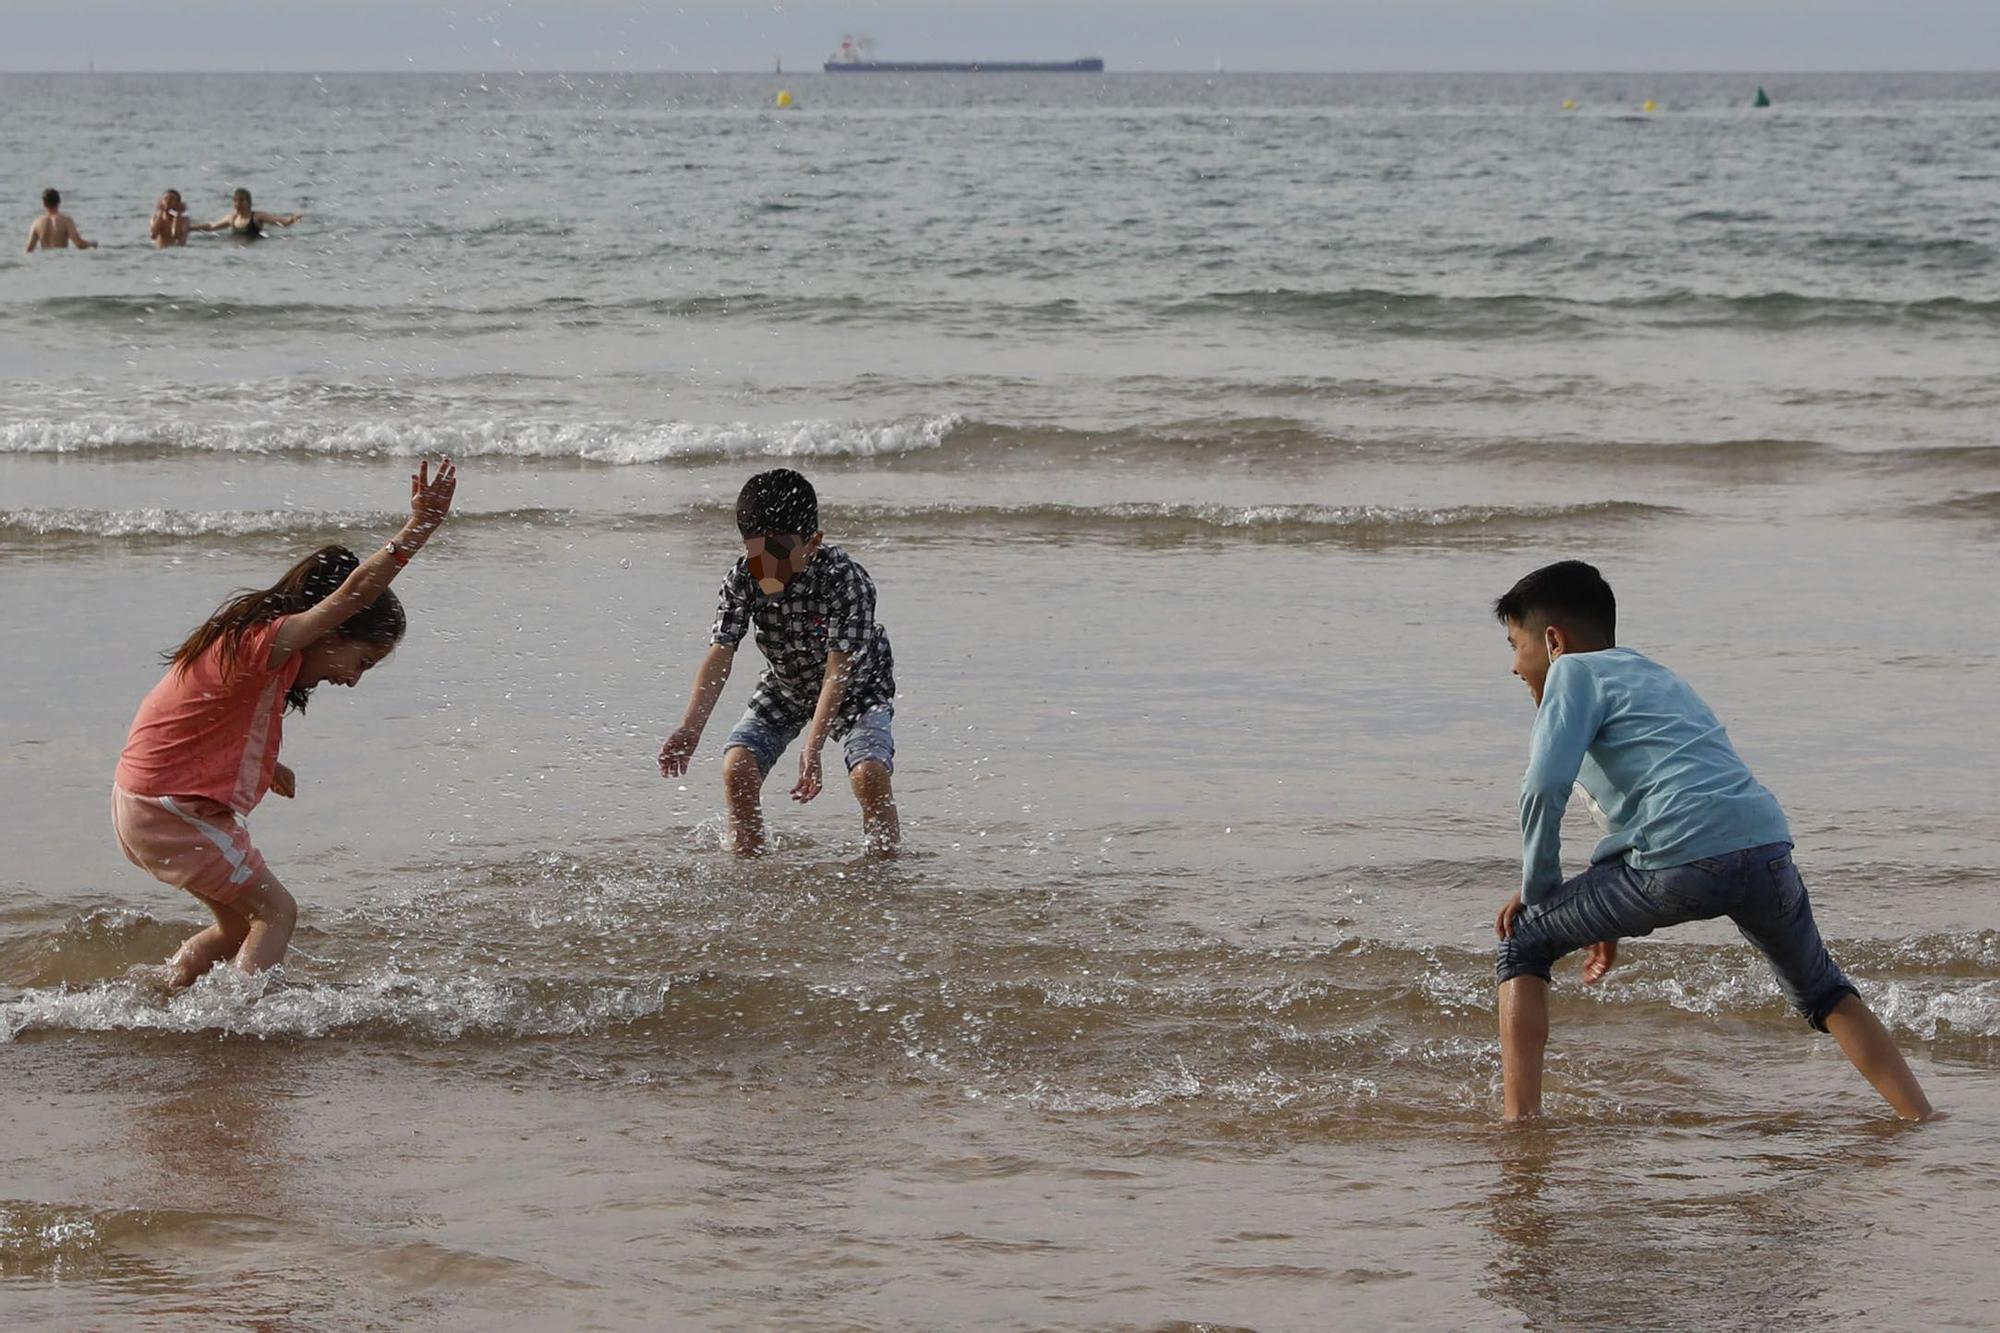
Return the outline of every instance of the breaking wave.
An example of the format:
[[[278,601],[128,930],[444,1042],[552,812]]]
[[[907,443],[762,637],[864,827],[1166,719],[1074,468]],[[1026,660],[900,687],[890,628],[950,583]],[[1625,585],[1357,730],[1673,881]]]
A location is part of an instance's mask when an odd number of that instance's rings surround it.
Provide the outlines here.
[[[660,906],[620,902],[634,917],[515,915],[488,901],[441,899],[422,910],[433,940],[411,941],[396,910],[348,917],[334,929],[366,955],[401,941],[398,958],[351,971],[322,959],[251,979],[220,967],[183,993],[165,995],[156,968],[131,966],[135,958],[162,958],[186,927],[139,912],[100,909],[16,933],[0,964],[25,986],[0,998],[0,1044],[58,1032],[216,1034],[248,1038],[403,1038],[423,1045],[510,1044],[556,1038],[622,1039],[684,1052],[787,1043],[936,1065],[973,1059],[1044,1071],[1165,1045],[1247,1078],[1263,1068],[1298,1078],[1333,1051],[1364,1071],[1434,1053],[1440,1061],[1463,1059],[1465,1042],[1484,1043],[1494,994],[1488,950],[1354,937],[1274,948],[1243,947],[1200,934],[1080,954],[1057,942],[992,940],[921,964],[899,951],[896,965],[824,952],[822,912],[843,910],[832,900],[801,907],[782,929],[768,916],[754,944],[731,948],[732,930],[698,941],[673,926],[648,936],[653,968],[584,963]],[[2000,985],[1992,930],[1833,943],[1891,1026],[1924,1040],[2000,1038]],[[1791,1020],[1767,966],[1749,947],[1644,941],[1627,950],[1612,981],[1591,988],[1560,980],[1593,1005]],[[469,958],[456,945],[475,920],[488,937],[528,931],[558,965],[537,971]],[[1227,1054],[1240,1039],[1254,1049],[1255,1067],[1237,1067]],[[909,926],[913,943],[941,926],[927,914]]]
[[[1217,291],[1157,305],[1160,317],[1182,319],[1221,315],[1280,320],[1337,333],[1471,339],[1582,336],[1620,325],[1729,328],[1768,332],[1820,327],[1911,327],[1987,334],[2000,325],[2000,301],[1946,296],[1901,301],[1812,296],[1786,290],[1725,296],[1678,290],[1651,296],[1587,301],[1521,293],[1453,296],[1362,288],[1326,290],[1273,288]]]
[[[398,526],[403,516],[387,512],[302,510],[196,511],[149,507],[128,509],[44,508],[0,511],[0,544],[48,539],[170,540],[278,536],[322,533],[332,535],[357,530],[376,533]],[[567,523],[573,511],[548,508],[524,508],[515,510],[454,513],[454,527],[547,526]]]
[[[413,399],[407,390],[378,386],[242,386],[211,392],[179,417],[39,413],[0,424],[0,453],[170,458],[186,454],[409,458],[430,455],[612,466],[693,464],[759,458],[898,463],[946,469],[1009,460],[1052,465],[1134,461],[1213,467],[1238,461],[1275,466],[1351,458],[1758,469],[1891,466],[1984,471],[2000,464],[2000,449],[1987,445],[1932,445],[1859,451],[1808,438],[1606,439],[1577,436],[1481,438],[1418,432],[1349,434],[1286,416],[1222,416],[1105,427],[978,420],[950,411],[874,420],[820,418],[774,422],[580,421],[459,411],[460,405]],[[1457,401],[1457,389],[1363,385],[1367,391],[1410,396],[1413,402]],[[407,410],[327,424],[328,404]],[[230,393],[234,418],[210,420],[208,398]],[[1293,396],[1334,391],[1329,382],[1304,380],[1290,386]],[[1491,399],[1500,391],[1489,386],[1468,392]],[[1537,392],[1564,393],[1565,380]],[[1281,383],[1256,386],[1260,392],[1286,389]]]
[[[1467,505],[1445,507],[1283,504],[1248,505],[1130,502],[1089,505],[1051,503],[1014,505],[945,504],[896,507],[864,504],[841,506],[841,528],[854,536],[913,540],[1132,541],[1154,546],[1226,541],[1283,542],[1303,540],[1359,546],[1483,544],[1524,539],[1552,530],[1604,531],[1677,516],[1675,507],[1612,500],[1592,503],[1542,506]],[[0,547],[86,547],[94,543],[222,543],[278,537],[339,539],[349,532],[378,533],[395,525],[398,517],[383,511],[195,511],[161,508],[116,509],[50,508],[0,511]],[[616,531],[667,529],[697,520],[724,524],[733,511],[722,505],[706,503],[669,511],[590,514],[559,508],[525,508],[454,515],[455,530],[477,532],[596,527]]]
[[[947,534],[955,541],[985,531],[1008,540],[1075,538],[1134,539],[1160,544],[1208,540],[1292,541],[1306,539],[1359,545],[1470,542],[1531,535],[1551,529],[1608,528],[1674,516],[1681,510],[1634,501],[1609,500],[1590,503],[1539,506],[1467,505],[1436,507],[1414,506],[1128,502],[1091,505],[1052,503],[1013,505],[948,504],[916,507],[842,506],[842,523],[859,531],[895,535]]]
[[[879,422],[800,420],[777,423],[563,423],[545,420],[470,419],[432,423],[388,420],[329,426],[299,422],[175,423],[109,418],[31,419],[0,425],[0,453],[55,454],[109,452],[166,455],[182,452],[273,453],[414,457],[421,454],[532,459],[565,459],[607,464],[633,464],[759,457],[868,457],[937,449],[961,420],[952,414]]]

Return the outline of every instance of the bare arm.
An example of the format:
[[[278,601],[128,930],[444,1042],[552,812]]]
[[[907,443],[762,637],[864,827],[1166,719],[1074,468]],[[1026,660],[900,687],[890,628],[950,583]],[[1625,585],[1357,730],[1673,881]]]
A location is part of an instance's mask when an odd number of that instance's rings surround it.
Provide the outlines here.
[[[724,644],[711,644],[698,669],[695,686],[681,724],[664,742],[659,758],[662,775],[670,778],[684,775],[688,770],[690,760],[732,670],[736,647]]]
[[[26,247],[26,253],[33,253],[41,246],[41,228],[38,220],[31,228]]]
[[[825,676],[812,720],[807,730],[804,744],[808,751],[817,754],[823,747],[832,718],[837,714],[852,676],[851,654],[838,651],[829,651]]]
[[[350,618],[373,603],[393,580],[402,566],[386,546],[369,555],[334,592],[307,611],[286,618],[273,642],[269,666],[275,667],[289,655],[339,628]],[[412,476],[411,517],[393,541],[405,561],[423,546],[447,517],[456,482],[455,464],[447,457],[440,465],[436,477],[430,477],[427,459],[420,466],[420,472]]]
[[[798,801],[811,801],[821,790],[821,754],[831,721],[838,713],[852,676],[851,655],[845,652],[829,650],[825,676],[813,717],[806,731],[801,754],[800,779],[791,792]]]
[[[731,673],[736,649],[728,645],[712,644],[699,667],[695,687],[681,725],[700,732],[704,729]]]
[[[74,221],[65,215],[64,224],[69,242],[79,250],[97,248],[97,243],[86,240],[81,234]]]
[[[256,210],[253,215],[255,221],[261,225],[275,225],[289,227],[301,219],[305,215],[297,212],[287,215],[279,215]]]

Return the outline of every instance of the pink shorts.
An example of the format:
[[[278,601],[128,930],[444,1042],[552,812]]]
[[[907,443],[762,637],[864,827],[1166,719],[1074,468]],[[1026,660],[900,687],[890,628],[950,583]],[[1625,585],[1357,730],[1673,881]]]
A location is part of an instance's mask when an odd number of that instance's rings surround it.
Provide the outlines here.
[[[136,795],[113,785],[113,825],[120,847],[129,860],[161,881],[227,907],[267,871],[264,859],[251,843],[246,825],[233,809],[209,798],[183,796],[163,797]]]

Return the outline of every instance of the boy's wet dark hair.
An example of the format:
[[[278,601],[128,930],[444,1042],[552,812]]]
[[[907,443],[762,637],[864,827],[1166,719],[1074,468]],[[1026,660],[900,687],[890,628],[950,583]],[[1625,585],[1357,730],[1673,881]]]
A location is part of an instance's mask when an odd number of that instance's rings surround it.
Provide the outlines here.
[[[802,474],[790,469],[780,468],[753,475],[742,488],[737,502],[736,519],[739,532],[746,537],[776,533],[811,535],[819,530],[816,492],[810,483]]]
[[[44,208],[53,209],[60,207],[61,197],[59,191],[52,187],[44,190],[42,194],[42,201]]]
[[[1579,560],[1566,560],[1539,568],[1521,579],[1493,604],[1497,619],[1522,626],[1549,624],[1611,644],[1615,643],[1616,602],[1611,588],[1594,566]]]

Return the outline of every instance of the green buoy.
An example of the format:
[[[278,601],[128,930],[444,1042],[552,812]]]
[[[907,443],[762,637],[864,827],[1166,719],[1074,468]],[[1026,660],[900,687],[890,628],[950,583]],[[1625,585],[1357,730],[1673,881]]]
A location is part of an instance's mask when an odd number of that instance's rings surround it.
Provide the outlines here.
[[[1772,104],[1764,88],[1760,84],[1757,88],[1753,106],[1757,108],[1769,108]]]

